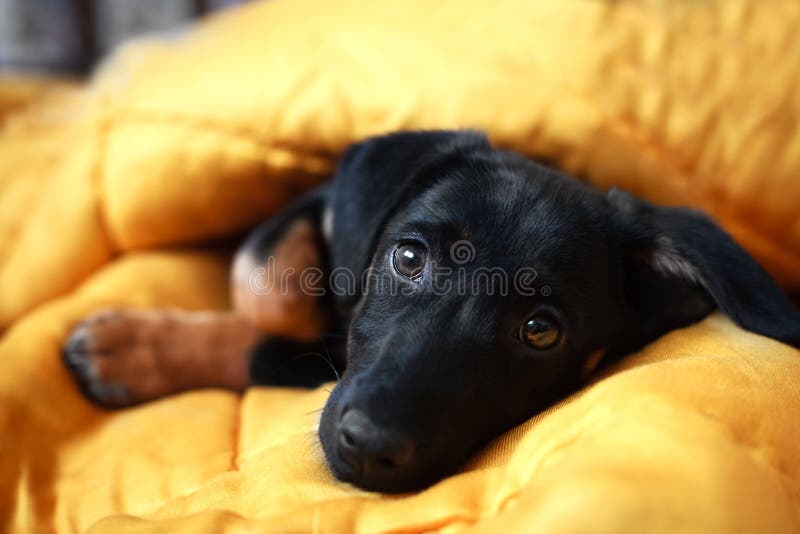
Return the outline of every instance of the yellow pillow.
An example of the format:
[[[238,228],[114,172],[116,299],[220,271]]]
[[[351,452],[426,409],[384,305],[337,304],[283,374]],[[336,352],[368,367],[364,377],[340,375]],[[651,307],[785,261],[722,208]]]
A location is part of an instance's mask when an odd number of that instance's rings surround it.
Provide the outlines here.
[[[62,532],[210,532],[214,531],[315,532],[455,532],[469,527],[481,532],[649,532],[746,532],[795,533],[800,525],[800,424],[800,353],[774,341],[741,331],[719,315],[690,328],[673,332],[608,372],[607,376],[556,407],[505,434],[470,461],[463,472],[417,494],[382,497],[336,482],[327,470],[315,431],[330,385],[311,392],[271,388],[252,388],[243,397],[217,390],[190,392],[119,412],[105,412],[84,401],[61,363],[58,351],[70,324],[102,306],[177,306],[191,310],[226,306],[227,256],[208,252],[146,252],[130,254],[100,271],[69,297],[44,306],[17,323],[0,341],[0,434],[0,530],[33,531],[34,527]]]
[[[119,52],[85,88],[56,87],[37,100],[4,90],[0,152],[0,388],[0,530],[115,531],[235,530],[342,531],[445,531],[634,532],[721,531],[797,532],[800,527],[800,426],[800,359],[796,350],[739,330],[720,315],[661,339],[574,398],[502,436],[459,474],[415,496],[382,497],[337,484],[325,468],[313,431],[327,391],[254,390],[241,398],[222,391],[193,392],[118,413],[101,412],[81,399],[57,356],[70,324],[107,305],[172,306],[194,309],[227,307],[227,255],[212,251],[175,251],[174,246],[215,240],[241,232],[329,174],[345,145],[366,135],[401,128],[476,127],[486,129],[497,144],[551,160],[601,187],[618,184],[652,200],[697,205],[711,212],[785,284],[800,288],[800,226],[797,222],[800,158],[797,26],[800,9],[795,3],[717,2],[510,1],[476,2],[274,0],[231,10],[175,41],[138,43]]]

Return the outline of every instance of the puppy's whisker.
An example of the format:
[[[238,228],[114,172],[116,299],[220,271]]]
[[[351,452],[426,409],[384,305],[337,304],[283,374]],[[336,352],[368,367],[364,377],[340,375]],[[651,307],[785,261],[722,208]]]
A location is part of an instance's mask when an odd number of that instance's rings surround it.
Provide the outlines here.
[[[339,373],[335,368],[332,362],[322,354],[318,352],[307,352],[296,356],[292,358],[293,361],[307,356],[316,356],[320,358],[324,362],[325,362],[335,375],[337,380],[339,380]]]
[[[321,340],[327,361],[329,365],[333,371],[338,381],[340,378],[339,374],[334,365],[332,356],[324,339]]]
[[[302,443],[312,449],[316,447],[320,444],[319,439],[318,433],[315,431],[311,431],[303,435],[302,434],[301,439]]]

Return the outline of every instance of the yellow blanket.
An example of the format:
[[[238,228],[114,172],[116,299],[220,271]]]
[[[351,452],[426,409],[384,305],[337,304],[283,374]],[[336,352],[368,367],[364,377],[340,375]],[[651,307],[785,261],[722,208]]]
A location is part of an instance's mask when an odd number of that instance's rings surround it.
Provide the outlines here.
[[[327,176],[344,146],[365,135],[401,128],[470,126],[486,129],[495,143],[554,161],[599,186],[620,185],[654,201],[691,204],[708,210],[788,287],[800,288],[800,130],[800,40],[800,6],[793,3],[709,2],[513,1],[479,2],[272,0],[217,16],[174,42],[139,42],[122,50],[84,87],[0,81],[0,366],[0,530],[188,531],[241,530],[316,532],[482,531],[567,532],[797,532],[800,528],[800,353],[781,344],[741,331],[720,315],[667,336],[625,361],[578,395],[502,436],[454,476],[417,495],[383,497],[336,483],[326,470],[314,433],[327,392],[253,389],[242,397],[220,391],[192,392],[117,413],[103,412],[82,400],[59,361],[58,350],[71,324],[101,306],[220,308],[228,305],[226,282],[230,237],[283,206],[288,200]]]

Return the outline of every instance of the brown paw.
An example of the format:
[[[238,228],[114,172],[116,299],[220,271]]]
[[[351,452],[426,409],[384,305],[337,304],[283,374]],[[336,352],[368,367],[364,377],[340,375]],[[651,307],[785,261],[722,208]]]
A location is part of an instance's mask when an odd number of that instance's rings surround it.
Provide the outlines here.
[[[109,408],[122,407],[153,398],[153,388],[143,388],[142,382],[148,382],[145,376],[155,372],[153,362],[156,348],[153,342],[142,335],[143,318],[136,312],[111,309],[99,312],[89,317],[74,328],[63,348],[62,354],[65,363],[77,381],[83,393],[98,404]]]
[[[246,386],[249,350],[257,341],[260,333],[230,315],[151,310],[112,310],[100,311],[77,325],[70,334],[63,348],[63,360],[85,395],[102,406],[109,408],[121,408],[193,388],[213,386],[241,389]]]

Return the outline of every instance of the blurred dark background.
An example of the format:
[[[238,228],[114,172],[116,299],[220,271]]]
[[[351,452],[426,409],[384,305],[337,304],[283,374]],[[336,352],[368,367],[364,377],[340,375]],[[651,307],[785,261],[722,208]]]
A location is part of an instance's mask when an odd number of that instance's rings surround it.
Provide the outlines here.
[[[0,71],[82,76],[90,72],[95,63],[109,50],[126,39],[154,32],[179,32],[192,20],[205,14],[247,0],[0,0]]]

